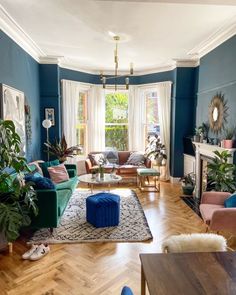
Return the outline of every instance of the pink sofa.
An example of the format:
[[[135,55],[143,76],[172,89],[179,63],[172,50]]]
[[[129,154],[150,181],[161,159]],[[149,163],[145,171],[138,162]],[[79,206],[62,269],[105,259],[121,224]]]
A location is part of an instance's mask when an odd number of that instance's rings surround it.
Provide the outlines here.
[[[204,221],[208,226],[210,230],[217,231],[221,231],[219,230],[225,231],[236,232],[236,208],[226,208],[224,207],[224,203],[225,199],[229,197],[231,193],[223,192],[214,192],[210,191],[212,192],[204,192],[201,199],[200,210],[202,217]]]

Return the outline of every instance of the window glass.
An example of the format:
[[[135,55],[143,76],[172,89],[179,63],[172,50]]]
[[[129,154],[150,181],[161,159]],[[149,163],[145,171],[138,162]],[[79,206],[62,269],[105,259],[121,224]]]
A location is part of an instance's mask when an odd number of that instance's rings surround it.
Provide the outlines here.
[[[128,94],[124,92],[109,92],[106,93],[105,102],[106,103],[105,108],[105,140],[106,148],[114,148],[120,151],[128,150]]]

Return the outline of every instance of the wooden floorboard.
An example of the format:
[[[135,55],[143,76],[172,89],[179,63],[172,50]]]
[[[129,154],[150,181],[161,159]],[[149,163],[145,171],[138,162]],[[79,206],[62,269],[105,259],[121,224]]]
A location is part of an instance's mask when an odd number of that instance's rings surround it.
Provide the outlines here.
[[[0,294],[3,295],[63,295],[99,295],[118,295],[124,285],[130,286],[133,290],[135,295],[140,295],[140,266],[139,253],[152,253],[161,252],[161,244],[164,239],[174,234],[204,232],[206,228],[202,221],[180,198],[181,193],[179,184],[171,184],[162,182],[160,193],[141,193],[136,190],[144,210],[154,238],[151,242],[137,243],[98,243],[76,244],[63,244],[51,245],[51,252],[41,260],[33,262],[29,261],[23,261],[20,256],[28,249],[23,239],[14,243],[14,250],[11,255],[6,252],[0,253]]]

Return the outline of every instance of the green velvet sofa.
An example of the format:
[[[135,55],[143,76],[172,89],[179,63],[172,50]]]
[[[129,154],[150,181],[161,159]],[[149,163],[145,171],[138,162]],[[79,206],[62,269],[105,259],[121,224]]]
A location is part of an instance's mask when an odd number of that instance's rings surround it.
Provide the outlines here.
[[[70,164],[65,164],[66,168],[68,172],[70,178],[68,181],[57,184],[55,189],[46,189],[36,190],[37,196],[37,203],[39,211],[38,215],[33,218],[31,226],[33,228],[50,228],[51,232],[58,226],[61,218],[67,205],[70,198],[77,185],[78,181],[76,165]]]

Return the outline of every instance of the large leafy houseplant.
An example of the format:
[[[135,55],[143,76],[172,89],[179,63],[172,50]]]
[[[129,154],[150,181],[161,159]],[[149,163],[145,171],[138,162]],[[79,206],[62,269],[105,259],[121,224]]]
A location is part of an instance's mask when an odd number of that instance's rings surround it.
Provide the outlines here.
[[[228,159],[232,157],[231,156],[227,151],[218,152],[220,151],[214,151],[215,156],[212,161],[212,163],[208,163],[207,168],[208,166],[208,174],[209,184],[211,188],[217,191],[228,192],[233,192],[236,190],[235,175],[236,167],[235,165],[228,162]]]
[[[64,134],[59,142],[57,139],[52,143],[48,142],[44,143],[47,148],[50,155],[56,156],[57,160],[58,158],[60,162],[62,162],[66,161],[67,157],[73,157],[74,154],[80,152],[81,150],[81,149],[78,145],[70,147],[68,147]]]
[[[156,160],[158,165],[161,165],[163,159],[167,159],[167,156],[165,152],[165,145],[161,143],[160,137],[157,135],[148,136],[147,141],[148,142],[147,146],[145,150],[145,153],[148,158],[152,160]]]
[[[0,120],[0,231],[6,238],[9,243],[16,240],[19,235],[19,232],[22,227],[27,226],[31,223],[31,218],[32,214],[37,215],[37,207],[35,203],[36,199],[36,194],[32,186],[24,183],[24,172],[29,171],[26,160],[25,158],[19,155],[21,151],[20,148],[21,140],[19,136],[16,132],[14,123],[11,121],[6,121]]]

